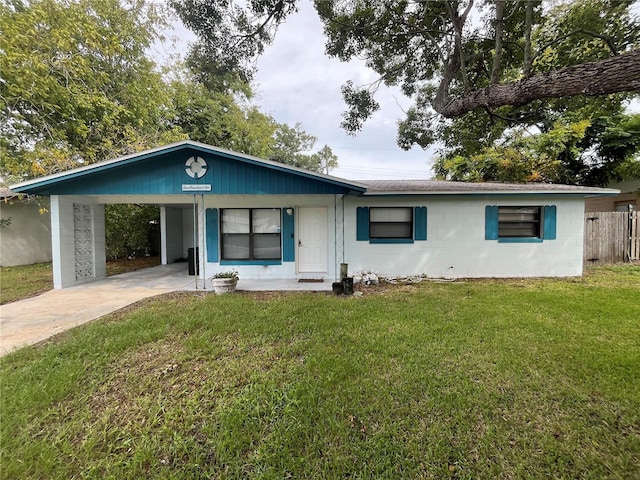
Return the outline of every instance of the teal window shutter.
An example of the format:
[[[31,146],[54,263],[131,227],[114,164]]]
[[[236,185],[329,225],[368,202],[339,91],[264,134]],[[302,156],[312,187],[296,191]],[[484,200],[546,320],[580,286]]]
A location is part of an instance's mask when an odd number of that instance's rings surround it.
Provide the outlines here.
[[[206,236],[207,258],[207,262],[219,262],[218,251],[219,250],[218,243],[218,209],[206,209]]]
[[[295,209],[292,207],[282,209],[282,242],[283,246],[282,259],[283,262],[291,262],[295,261],[295,246],[294,213]],[[291,214],[286,213],[290,210]]]
[[[414,240],[419,241],[427,240],[427,207],[415,207],[414,212]]]
[[[357,207],[357,241],[369,241],[369,207]]]
[[[556,206],[554,205],[552,206],[545,206],[544,208],[543,219],[544,223],[543,228],[543,238],[546,240],[556,240]]]
[[[485,240],[498,240],[498,206],[491,206],[487,205],[485,209]]]

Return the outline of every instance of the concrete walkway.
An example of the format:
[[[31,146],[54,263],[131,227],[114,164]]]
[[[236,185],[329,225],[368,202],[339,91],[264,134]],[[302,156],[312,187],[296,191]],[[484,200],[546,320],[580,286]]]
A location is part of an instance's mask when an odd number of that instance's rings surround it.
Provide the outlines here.
[[[7,304],[0,306],[0,356],[20,347],[36,343],[66,330],[113,312],[145,298],[175,291],[196,291],[195,276],[189,276],[184,262],[175,264],[165,265],[114,276],[94,282],[61,290],[52,290],[33,298]],[[298,283],[294,280],[277,280],[261,281],[241,279],[238,283],[238,290],[262,291],[283,290],[330,291],[332,280],[326,280],[322,283]],[[199,290],[204,287],[199,279],[198,284]],[[208,291],[212,291],[208,281]]]

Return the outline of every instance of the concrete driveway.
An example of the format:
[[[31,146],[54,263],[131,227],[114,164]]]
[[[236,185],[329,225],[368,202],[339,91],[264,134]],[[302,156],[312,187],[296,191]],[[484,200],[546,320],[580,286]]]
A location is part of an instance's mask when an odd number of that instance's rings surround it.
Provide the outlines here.
[[[95,282],[60,290],[52,290],[28,299],[0,306],[0,356],[19,347],[36,343],[63,331],[115,311],[145,298],[178,290],[195,290],[195,278],[188,275],[186,264],[182,263],[155,267],[110,277]]]
[[[52,290],[33,298],[7,304],[0,306],[0,357],[17,348],[39,342],[66,330],[113,312],[145,298],[175,291],[196,291],[195,277],[188,275],[186,263],[175,263],[109,277],[95,282],[60,290]],[[301,290],[324,291],[331,290],[331,280],[326,280],[322,283],[298,283],[294,280],[280,280],[258,281],[241,279],[238,284],[238,290],[257,291],[262,290]],[[204,287],[199,279],[198,284],[199,290]]]

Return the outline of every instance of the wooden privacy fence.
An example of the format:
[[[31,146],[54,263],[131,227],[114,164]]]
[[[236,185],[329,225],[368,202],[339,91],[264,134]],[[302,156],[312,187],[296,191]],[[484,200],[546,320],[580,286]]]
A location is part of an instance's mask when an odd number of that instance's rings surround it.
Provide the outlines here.
[[[601,264],[634,261],[640,260],[640,212],[591,212],[585,214],[584,258],[585,264]]]

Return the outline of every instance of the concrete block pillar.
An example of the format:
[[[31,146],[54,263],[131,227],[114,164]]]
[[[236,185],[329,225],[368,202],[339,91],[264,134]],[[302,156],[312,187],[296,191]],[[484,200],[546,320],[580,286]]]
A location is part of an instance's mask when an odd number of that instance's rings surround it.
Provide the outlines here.
[[[52,195],[51,200],[51,221],[53,270],[54,288],[59,289],[92,281],[106,277],[105,229],[104,206],[94,203],[90,199],[82,197]]]

